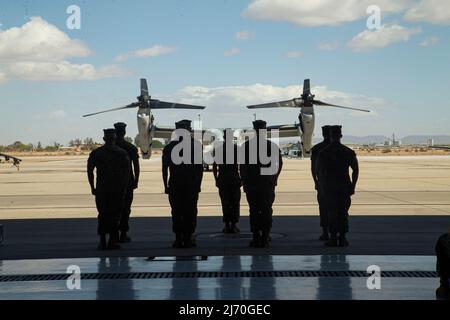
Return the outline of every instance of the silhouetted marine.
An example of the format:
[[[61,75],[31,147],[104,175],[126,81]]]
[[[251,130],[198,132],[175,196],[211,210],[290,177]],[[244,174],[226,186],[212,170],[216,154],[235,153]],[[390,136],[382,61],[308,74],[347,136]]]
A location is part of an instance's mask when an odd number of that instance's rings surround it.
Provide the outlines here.
[[[104,136],[105,145],[94,150],[90,154],[87,165],[88,178],[92,192],[95,196],[98,213],[98,233],[100,237],[100,249],[116,249],[120,247],[117,243],[119,226],[125,196],[129,180],[130,171],[128,155],[124,150],[116,146],[115,141],[116,137],[114,129],[105,129]],[[96,169],[96,183],[94,186],[94,169]],[[109,234],[109,240],[107,246],[106,239]]]
[[[223,221],[225,225],[223,232],[228,233],[237,233],[240,231],[237,225],[240,217],[241,181],[238,162],[238,147],[231,141],[227,141],[226,133],[224,136],[224,142],[218,142],[215,147],[214,152],[215,159],[220,161],[219,163],[215,162],[213,164],[213,173],[217,187],[218,187],[221,200],[223,217]],[[229,148],[233,153],[233,157],[227,155],[227,144],[229,144]]]
[[[257,136],[245,142],[242,147],[245,154],[245,160],[240,166],[240,172],[250,211],[250,226],[253,237],[250,243],[250,247],[266,247],[270,246],[270,233],[272,226],[272,215],[273,213],[272,206],[275,199],[275,190],[278,178],[282,168],[282,160],[280,150],[276,144],[259,135],[259,131],[266,129],[266,122],[261,120],[257,120],[252,123]],[[261,160],[259,149],[262,145],[266,145],[267,155],[272,160],[267,164],[263,164]],[[261,169],[270,167],[272,166],[276,169],[274,174],[262,174]],[[256,163],[252,164],[250,152],[255,152]],[[252,144],[258,146],[257,150],[251,150]],[[276,152],[273,158],[271,152]],[[276,163],[271,163],[274,158]]]
[[[129,231],[129,219],[131,212],[131,205],[132,207],[134,189],[137,189],[139,180],[140,170],[138,150],[133,144],[125,140],[126,130],[126,124],[121,122],[114,124],[116,132],[116,145],[127,152],[129,159],[129,173],[130,177],[127,188],[119,227],[120,235],[119,242],[130,242],[131,238],[127,234]]]
[[[189,163],[185,163],[175,164],[172,158],[172,150],[179,144],[183,142],[183,137],[178,137],[178,140],[173,140],[163,149],[162,162],[162,171],[165,190],[165,193],[169,195],[173,225],[173,231],[176,236],[173,246],[178,248],[183,247],[193,247],[197,245],[194,236],[196,225],[198,209],[197,208],[198,197],[201,190],[201,184],[203,176],[203,164],[201,160],[203,155],[201,143],[189,136],[189,142],[191,146],[191,154]],[[191,122],[188,120],[183,120],[176,123],[176,129],[183,129],[191,131]],[[197,156],[200,160],[195,163],[195,152],[200,152]]]
[[[349,244],[346,238],[346,234],[348,231],[348,211],[351,205],[351,197],[354,193],[359,173],[358,161],[355,152],[351,149],[340,143],[342,135],[341,130],[341,126],[330,126],[331,143],[319,153],[317,164],[317,171],[320,191],[326,198],[327,217],[330,234],[330,240],[325,244],[328,246],[348,246]],[[349,177],[349,168],[352,168],[352,178]],[[339,239],[336,237],[339,233]]]
[[[329,240],[329,232],[327,214],[326,203],[326,199],[324,195],[320,190],[319,185],[318,176],[316,168],[317,160],[319,153],[330,144],[330,134],[329,130],[330,126],[326,125],[327,126],[322,126],[322,133],[324,140],[314,146],[311,150],[311,171],[317,193],[317,200],[319,205],[320,221],[320,225],[322,228],[322,234],[319,238],[319,240]]]

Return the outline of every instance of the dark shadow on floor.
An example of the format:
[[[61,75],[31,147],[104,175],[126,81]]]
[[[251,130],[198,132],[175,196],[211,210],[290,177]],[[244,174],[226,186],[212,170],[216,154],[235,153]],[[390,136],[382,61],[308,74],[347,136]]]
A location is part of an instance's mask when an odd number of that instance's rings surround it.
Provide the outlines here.
[[[327,248],[318,240],[319,232],[319,221],[317,217],[292,216],[275,216],[273,232],[283,236],[273,240],[272,247],[267,249],[250,249],[246,238],[209,237],[209,233],[219,233],[222,228],[221,217],[202,217],[198,219],[197,232],[203,234],[198,240],[198,247],[193,249],[174,249],[170,247],[173,239],[170,218],[134,218],[131,222],[131,234],[133,242],[123,245],[121,250],[113,251],[97,251],[96,219],[50,219],[28,220],[3,220],[5,240],[0,246],[0,260],[17,259],[102,257],[113,256],[126,256],[130,257],[151,256],[212,255],[309,255],[336,254],[371,255],[434,255],[434,245],[439,235],[447,231],[450,224],[450,217],[446,216],[359,216],[351,217],[349,239],[351,245],[347,248]],[[249,232],[249,224],[248,217],[243,217],[240,224],[243,233]]]

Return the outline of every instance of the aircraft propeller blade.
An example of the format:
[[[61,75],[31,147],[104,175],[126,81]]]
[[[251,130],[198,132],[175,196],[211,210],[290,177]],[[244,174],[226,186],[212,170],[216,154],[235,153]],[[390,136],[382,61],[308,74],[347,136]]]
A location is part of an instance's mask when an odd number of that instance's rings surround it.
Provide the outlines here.
[[[305,79],[304,81],[303,90],[303,94],[305,95],[309,95],[311,93],[310,86],[310,79]]]
[[[106,110],[89,114],[83,115],[83,117],[87,117],[95,115],[109,112],[116,111],[124,109],[134,108],[139,106],[141,104],[137,102],[130,104],[129,105],[116,108]]]
[[[141,96],[144,97],[148,98],[149,97],[149,93],[148,89],[147,80],[145,79],[141,79],[140,82],[141,92]]]
[[[263,104],[253,105],[247,106],[248,109],[252,109],[269,108],[297,108],[301,106],[294,100],[287,100],[285,101],[275,102]]]
[[[355,108],[341,106],[328,103],[317,100],[313,100],[312,103],[315,105],[323,106],[327,106],[339,108],[352,110],[366,112],[371,112],[370,110]]]
[[[201,106],[185,104],[168,102],[157,100],[153,100],[152,98],[150,105],[151,109],[196,109],[201,110],[206,108],[205,106]]]

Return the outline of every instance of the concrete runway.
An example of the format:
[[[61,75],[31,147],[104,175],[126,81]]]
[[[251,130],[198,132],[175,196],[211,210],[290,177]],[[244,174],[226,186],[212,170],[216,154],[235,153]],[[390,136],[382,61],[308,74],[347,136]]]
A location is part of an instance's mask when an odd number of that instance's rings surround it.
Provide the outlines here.
[[[360,157],[361,175],[356,194],[352,200],[351,215],[423,215],[450,215],[450,156],[435,156],[395,157]],[[0,216],[2,220],[15,219],[82,218],[96,217],[95,201],[91,195],[85,172],[86,156],[68,156],[66,157],[24,157],[20,172],[6,164],[0,164]],[[273,215],[283,215],[318,216],[316,197],[309,170],[310,160],[285,160],[285,165],[279,181]],[[140,185],[136,193],[133,210],[133,217],[170,217],[170,209],[167,198],[163,191],[160,169],[161,165],[160,158],[156,157],[150,160],[141,160],[142,171]],[[199,203],[199,216],[221,216],[220,200],[213,181],[212,172],[206,172],[204,178]],[[248,208],[244,195],[241,204],[241,216],[248,216]]]
[[[310,160],[286,160],[279,182],[274,210],[273,244],[271,248],[258,250],[248,248],[249,235],[248,209],[244,195],[241,204],[241,235],[236,238],[226,238],[220,232],[222,228],[220,201],[210,172],[205,173],[199,202],[198,239],[199,248],[187,250],[175,250],[170,247],[173,236],[171,229],[170,208],[162,187],[160,168],[160,158],[156,157],[148,161],[142,161],[142,171],[140,187],[136,193],[131,222],[133,241],[118,251],[99,252],[96,248],[96,209],[85,174],[86,157],[61,157],[25,158],[20,172],[6,165],[0,165],[0,223],[4,225],[6,240],[0,247],[0,259],[24,259],[73,257],[124,256],[132,257],[147,256],[274,254],[325,254],[434,255],[434,245],[438,236],[447,231],[450,224],[450,157],[438,156],[418,157],[366,157],[360,159],[361,177],[350,213],[350,248],[326,248],[317,239],[319,231],[318,210],[310,174]]]
[[[363,272],[369,264],[382,265],[384,270],[399,270],[403,275],[407,270],[435,272],[434,246],[439,235],[447,231],[450,224],[450,157],[436,156],[419,157],[368,157],[360,159],[361,177],[350,213],[349,248],[328,248],[318,238],[320,230],[316,197],[310,175],[310,160],[287,160],[279,182],[274,210],[271,248],[257,249],[247,247],[250,237],[247,204],[244,196],[241,203],[241,232],[238,236],[222,235],[220,200],[213,182],[212,173],[205,173],[199,204],[197,235],[198,248],[173,250],[170,211],[167,197],[163,192],[160,169],[160,158],[142,162],[142,176],[140,186],[136,193],[131,222],[132,242],[115,251],[97,251],[96,210],[85,173],[86,157],[25,158],[20,172],[8,165],[0,164],[0,224],[4,225],[5,241],[0,246],[0,279],[3,290],[0,299],[6,299],[433,299],[438,280],[435,276],[383,277],[383,290],[367,290],[366,275],[356,276],[345,272],[354,271]],[[66,289],[64,280],[35,281],[26,279],[10,281],[6,279],[11,275],[50,276],[55,272],[63,274],[68,264],[79,264],[85,272],[90,270],[99,280],[83,280],[83,290],[73,291]],[[193,276],[185,279],[171,278],[121,280],[116,278],[101,280],[111,272],[116,272],[125,277],[133,276],[132,271],[152,272],[154,266],[165,272],[191,272]],[[198,270],[210,272],[264,271],[266,276],[249,277],[247,273],[223,280],[219,277],[202,278],[197,275]],[[314,276],[297,276],[281,277],[276,274],[292,269],[298,273],[305,270],[319,272]],[[202,261],[188,260],[200,256]],[[329,270],[339,274],[330,277]]]

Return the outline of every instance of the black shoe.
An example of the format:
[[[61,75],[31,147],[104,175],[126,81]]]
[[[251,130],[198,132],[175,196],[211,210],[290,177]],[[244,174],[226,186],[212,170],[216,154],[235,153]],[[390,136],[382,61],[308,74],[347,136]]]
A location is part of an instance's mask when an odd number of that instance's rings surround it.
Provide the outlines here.
[[[109,242],[111,243],[108,243],[107,250],[116,250],[121,248],[122,247],[118,244],[113,242]]]
[[[349,245],[349,244],[348,240],[344,237],[344,238],[339,239],[339,247],[348,247]]]
[[[102,235],[101,237],[100,235],[100,241],[98,245],[98,250],[107,250],[107,245],[106,236]]]
[[[250,247],[257,248],[261,247],[261,236],[258,231],[258,233],[254,232],[253,235],[253,237],[249,244]]]
[[[128,236],[126,232],[122,232],[119,239],[119,243],[127,243],[131,242],[131,238]]]
[[[327,233],[323,233],[319,238],[320,241],[328,241],[330,238],[329,234]]]
[[[271,237],[270,238],[270,233],[266,232],[263,232],[262,235],[260,243],[260,247],[262,248],[266,248],[270,247]]]
[[[231,226],[230,231],[230,233],[235,234],[240,233],[240,229],[238,228],[237,224],[233,223]]]
[[[260,246],[260,241],[256,239],[252,239],[249,243],[249,247],[255,248],[259,248]]]
[[[173,248],[182,248],[184,244],[183,242],[183,238],[181,233],[176,233],[176,238],[172,245]]]
[[[326,243],[325,241],[325,246],[332,247],[338,247],[338,241],[335,239],[332,239],[328,240]]]
[[[192,248],[197,246],[195,238],[193,235],[194,234],[187,234],[184,240],[184,244],[183,247],[186,248]]]
[[[223,233],[227,234],[232,233],[231,230],[230,224],[229,223],[225,223],[225,226],[223,230]]]
[[[183,242],[180,240],[175,240],[172,245],[173,248],[182,248],[183,246]]]
[[[265,238],[261,239],[259,247],[262,248],[266,248],[270,247],[270,241],[266,238],[267,239],[263,239]]]

